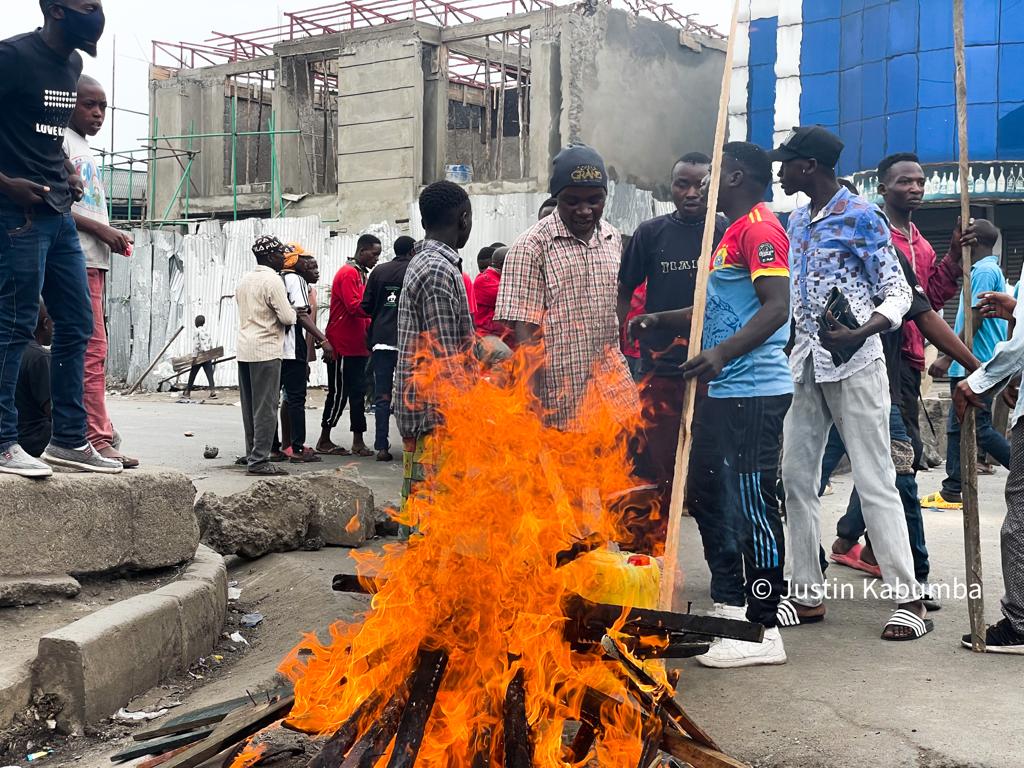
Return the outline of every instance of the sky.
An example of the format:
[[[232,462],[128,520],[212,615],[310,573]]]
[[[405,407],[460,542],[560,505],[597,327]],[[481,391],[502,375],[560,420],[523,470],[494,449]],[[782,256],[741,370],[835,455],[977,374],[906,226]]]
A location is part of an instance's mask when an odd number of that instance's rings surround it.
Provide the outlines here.
[[[85,72],[100,81],[106,88],[109,103],[122,110],[148,111],[148,64],[152,58],[152,41],[175,42],[181,41],[202,42],[211,36],[211,31],[235,33],[275,26],[281,23],[283,11],[294,11],[326,5],[329,0],[103,0],[107,23],[96,59],[85,56]],[[90,142],[94,149],[134,149],[148,133],[148,118],[117,110],[107,115],[107,124],[98,136]],[[4,37],[33,29],[43,23],[37,0],[3,0]],[[675,0],[669,4],[682,13],[695,13],[697,22],[717,25],[724,31],[728,30],[730,3],[710,3],[705,0]]]

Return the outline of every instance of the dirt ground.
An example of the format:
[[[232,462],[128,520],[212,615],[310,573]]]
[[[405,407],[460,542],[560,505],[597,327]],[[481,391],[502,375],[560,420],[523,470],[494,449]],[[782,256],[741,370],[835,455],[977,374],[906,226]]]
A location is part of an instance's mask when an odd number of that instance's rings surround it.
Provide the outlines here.
[[[934,617],[936,631],[916,643],[885,643],[878,637],[892,607],[864,590],[872,581],[836,565],[827,576],[854,591],[852,598],[831,601],[826,622],[783,632],[789,660],[784,666],[725,671],[706,669],[689,659],[681,663],[680,701],[728,752],[758,768],[823,768],[827,766],[884,766],[896,768],[1019,768],[1024,750],[1024,699],[1019,690],[1024,658],[973,654],[959,645],[960,635],[968,630],[966,601],[952,597]],[[177,713],[277,685],[276,669],[282,658],[311,630],[323,637],[331,621],[356,619],[369,605],[366,597],[332,592],[331,576],[355,570],[348,550],[331,548],[319,551],[275,554],[250,562],[231,560],[229,577],[243,589],[236,611],[260,611],[266,618],[256,630],[240,630],[250,643],[231,652],[223,646],[216,652],[225,658],[181,679],[171,681],[131,703],[130,709],[147,709],[171,697],[183,703],[170,711]],[[112,414],[125,439],[124,448],[147,462],[179,467],[195,478],[197,486],[225,492],[246,486],[247,478],[222,462],[202,460],[203,445],[213,443],[232,456],[241,442],[240,415],[227,392],[218,405],[179,405],[165,396],[113,399]],[[987,620],[998,620],[1001,589],[998,536],[1005,508],[1002,495],[1006,474],[1000,469],[995,476],[980,477],[983,561]],[[959,514],[925,511],[934,582],[951,586],[963,580],[963,533]],[[76,739],[39,765],[110,766],[109,756],[128,743],[131,726],[103,725],[94,737]],[[687,575],[685,593],[695,612],[709,609],[708,577],[695,524],[686,519],[680,561]],[[397,500],[401,467],[370,460],[356,462],[381,502]],[[849,477],[837,478],[834,495],[824,498],[823,537],[827,545],[851,489]],[[940,470],[919,475],[921,494],[935,490],[943,479]],[[23,754],[20,760],[0,759],[26,768]],[[353,459],[328,459],[328,466]]]

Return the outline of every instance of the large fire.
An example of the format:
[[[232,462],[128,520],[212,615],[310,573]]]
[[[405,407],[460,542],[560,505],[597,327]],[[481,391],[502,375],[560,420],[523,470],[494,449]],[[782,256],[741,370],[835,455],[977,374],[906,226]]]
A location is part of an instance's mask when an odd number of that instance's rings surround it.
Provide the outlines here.
[[[399,522],[418,524],[420,532],[407,543],[387,545],[382,555],[357,553],[359,576],[376,577],[381,585],[362,621],[334,623],[327,645],[309,633],[279,667],[295,683],[295,702],[286,726],[312,734],[330,735],[362,707],[361,731],[377,723],[388,700],[408,683],[421,652],[440,649],[447,653],[447,664],[416,761],[417,766],[502,766],[503,705],[510,682],[521,673],[535,766],[585,765],[590,759],[607,766],[637,765],[643,747],[642,723],[624,676],[600,651],[574,650],[564,636],[563,598],[587,590],[587,568],[557,567],[556,556],[583,540],[620,541],[620,523],[603,502],[635,484],[627,451],[631,424],[593,399],[585,411],[583,432],[565,433],[545,427],[536,414],[526,375],[509,376],[509,367],[486,371],[470,356],[456,362],[428,366],[424,373],[444,415],[445,427],[434,436],[439,462],[431,484],[409,502]],[[573,763],[563,741],[563,725],[580,718],[584,697],[594,690],[604,693],[600,732],[593,751]],[[519,356],[502,365],[528,369],[529,361]],[[377,764],[385,765],[395,744],[391,742]],[[241,755],[234,765],[243,766],[252,753]]]

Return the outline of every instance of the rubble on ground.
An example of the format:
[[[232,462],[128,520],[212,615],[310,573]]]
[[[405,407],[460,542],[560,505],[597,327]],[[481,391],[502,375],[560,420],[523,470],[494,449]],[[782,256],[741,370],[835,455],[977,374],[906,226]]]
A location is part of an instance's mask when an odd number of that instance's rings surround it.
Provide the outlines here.
[[[223,555],[236,554],[251,559],[273,552],[321,549],[324,545],[357,547],[373,536],[376,517],[372,491],[360,482],[358,472],[337,470],[262,479],[243,492],[225,497],[211,492],[203,493],[194,504],[203,542]]]

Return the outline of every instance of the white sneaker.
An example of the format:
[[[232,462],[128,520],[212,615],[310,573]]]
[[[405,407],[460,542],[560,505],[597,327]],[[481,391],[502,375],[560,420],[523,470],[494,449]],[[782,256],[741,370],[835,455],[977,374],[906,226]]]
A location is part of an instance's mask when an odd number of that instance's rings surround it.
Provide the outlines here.
[[[716,602],[711,616],[719,618],[746,621],[746,606],[734,606]]]
[[[787,658],[780,631],[776,626],[765,630],[762,642],[758,643],[727,639],[723,639],[711,647],[707,653],[696,657],[697,662],[704,666],[715,668],[730,668],[752,666],[786,664]]]
[[[746,621],[746,610],[745,606],[734,606],[722,603],[715,602],[713,611],[709,615],[711,617]],[[721,642],[721,638],[716,637],[711,641],[711,645],[714,646]]]

